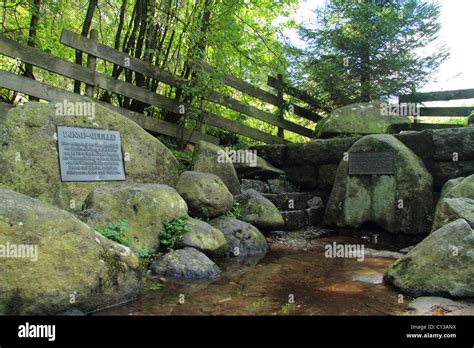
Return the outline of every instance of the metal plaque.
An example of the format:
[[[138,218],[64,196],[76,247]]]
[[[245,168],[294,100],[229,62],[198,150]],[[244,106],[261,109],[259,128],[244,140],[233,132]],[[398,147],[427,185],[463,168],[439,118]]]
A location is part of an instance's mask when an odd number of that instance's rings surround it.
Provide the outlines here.
[[[78,128],[57,126],[57,137],[60,167],[61,180],[65,182],[108,181],[121,181],[125,180],[125,172],[122,154],[120,132],[100,129]]]
[[[395,159],[394,152],[365,152],[361,153],[349,153],[349,175],[391,175],[395,174]]]

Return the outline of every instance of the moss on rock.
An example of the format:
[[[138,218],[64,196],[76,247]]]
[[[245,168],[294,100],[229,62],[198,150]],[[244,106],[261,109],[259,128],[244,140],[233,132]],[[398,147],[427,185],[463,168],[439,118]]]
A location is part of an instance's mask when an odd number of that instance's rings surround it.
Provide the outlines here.
[[[58,314],[69,308],[74,307],[86,312],[118,303],[136,296],[139,289],[138,259],[130,250],[101,236],[70,213],[43,202],[13,191],[0,189],[0,245],[9,248],[28,245],[37,247],[37,260],[23,257],[2,257],[0,272],[0,314],[36,315],[41,314]],[[70,302],[71,298],[75,298],[75,303]]]
[[[123,116],[95,103],[95,117],[81,116],[61,116],[56,114],[56,107],[54,103],[29,103],[23,106],[11,109],[0,124],[0,141],[3,147],[0,156],[0,187],[11,189],[53,204],[63,209],[70,210],[80,209],[85,198],[96,186],[111,185],[105,182],[77,183],[61,182],[58,157],[57,142],[55,138],[56,126],[108,129],[120,131],[123,151],[129,160],[125,162],[127,182],[150,182],[174,185],[181,171],[180,164],[173,155],[163,144],[132,121]]]

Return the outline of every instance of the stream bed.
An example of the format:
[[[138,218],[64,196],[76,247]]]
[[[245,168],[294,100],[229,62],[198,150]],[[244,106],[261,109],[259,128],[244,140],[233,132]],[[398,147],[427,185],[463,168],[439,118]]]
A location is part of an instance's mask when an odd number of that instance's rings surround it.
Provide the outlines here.
[[[155,279],[162,287],[156,290],[144,290],[139,299],[123,305],[96,312],[95,315],[287,315],[403,315],[410,299],[406,297],[400,302],[399,291],[382,282],[382,276],[392,262],[400,255],[396,246],[372,242],[359,238],[337,235],[332,235],[310,239],[307,230],[270,238],[270,250],[263,258],[240,261],[229,259],[218,263],[224,274],[217,280],[209,282],[176,283]],[[354,257],[325,257],[326,245],[340,244],[365,245],[365,256],[362,262]]]

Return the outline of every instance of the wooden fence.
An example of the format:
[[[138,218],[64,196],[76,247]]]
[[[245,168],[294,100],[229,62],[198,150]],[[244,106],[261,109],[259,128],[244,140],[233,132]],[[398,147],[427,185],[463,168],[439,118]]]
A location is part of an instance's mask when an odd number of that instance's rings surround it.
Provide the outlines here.
[[[466,99],[474,99],[474,89],[463,89],[461,90],[439,91],[408,94],[399,96],[399,103],[420,103],[436,101],[444,101]],[[441,117],[467,117],[474,111],[474,107],[420,107],[420,116]]]
[[[268,85],[276,90],[275,94],[254,86],[247,82],[225,73],[218,73],[223,84],[278,108],[278,112],[271,113],[215,91],[205,97],[208,101],[278,127],[278,135],[270,134],[241,123],[207,111],[194,109],[189,105],[112,77],[96,71],[96,58],[101,59],[143,75],[173,87],[182,88],[188,86],[190,82],[175,77],[154,65],[97,42],[97,31],[92,30],[89,38],[64,29],[59,41],[64,45],[88,54],[87,67],[79,65],[4,37],[0,36],[0,54],[7,56],[48,71],[86,84],[86,95],[93,99],[94,89],[100,88],[167,111],[178,114],[184,109],[186,113],[199,116],[199,120],[203,123],[267,143],[285,143],[289,141],[284,138],[284,129],[311,139],[313,130],[284,119],[284,110],[289,111],[300,117],[316,122],[321,119],[320,115],[312,110],[327,111],[312,97],[286,84],[280,76],[276,78],[269,76]],[[22,76],[0,70],[0,87],[52,102],[60,102],[66,99],[72,101],[83,99],[81,95]],[[133,120],[146,130],[188,140],[193,143],[202,140],[214,143],[220,142],[217,138],[194,129],[189,129],[179,125],[103,102],[97,102]],[[288,103],[284,98],[284,94],[289,94],[311,107],[307,108]],[[213,68],[204,64],[204,69],[209,72],[214,72]]]

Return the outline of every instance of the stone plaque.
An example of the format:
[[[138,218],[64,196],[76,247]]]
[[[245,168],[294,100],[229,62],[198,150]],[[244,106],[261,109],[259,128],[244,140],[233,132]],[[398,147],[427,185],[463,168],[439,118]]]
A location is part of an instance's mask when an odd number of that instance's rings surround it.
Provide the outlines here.
[[[125,180],[125,173],[121,145],[120,132],[100,129],[79,128],[57,126],[57,137],[60,167],[61,180],[65,182],[106,181],[121,181]]]
[[[395,173],[395,169],[394,165],[395,159],[394,152],[366,152],[362,153],[349,153],[349,175],[371,175],[392,175]]]

